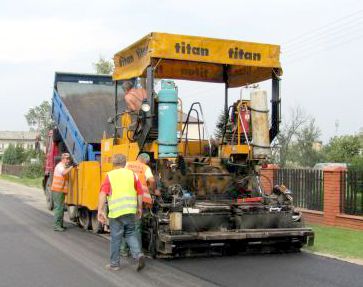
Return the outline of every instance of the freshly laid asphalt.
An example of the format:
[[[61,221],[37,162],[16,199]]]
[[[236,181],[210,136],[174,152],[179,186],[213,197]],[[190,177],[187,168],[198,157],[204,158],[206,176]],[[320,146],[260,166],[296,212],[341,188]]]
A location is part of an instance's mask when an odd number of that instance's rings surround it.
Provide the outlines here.
[[[299,287],[326,286],[363,287],[363,266],[306,253],[261,255],[247,255],[224,257],[200,258],[191,258],[168,260],[147,260],[145,269],[138,273],[129,265],[125,262],[121,271],[115,272],[106,271],[104,266],[108,263],[108,249],[109,243],[106,239],[83,230],[69,223],[67,231],[62,233],[54,232],[51,227],[52,223],[52,215],[46,210],[43,196],[40,190],[21,186],[0,180],[0,287],[41,286],[59,287],[84,286],[89,287],[96,286],[195,286],[272,286],[277,287],[290,286]]]

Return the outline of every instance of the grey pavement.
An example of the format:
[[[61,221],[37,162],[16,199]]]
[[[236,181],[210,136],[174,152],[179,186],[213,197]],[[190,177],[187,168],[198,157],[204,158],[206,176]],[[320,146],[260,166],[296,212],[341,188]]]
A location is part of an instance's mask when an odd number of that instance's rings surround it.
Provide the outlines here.
[[[119,272],[106,271],[104,267],[107,262],[109,244],[107,239],[82,230],[74,225],[68,223],[68,230],[63,233],[54,232],[51,227],[52,223],[52,214],[46,210],[44,198],[40,190],[33,188],[29,188],[0,180],[0,287],[41,286],[88,286],[208,286],[276,286],[280,287],[289,286],[299,287],[322,286],[342,286],[359,287],[363,286],[363,266],[306,253],[261,255],[246,255],[227,257],[201,258],[192,258],[169,260],[147,260],[146,269],[137,274],[127,263]]]

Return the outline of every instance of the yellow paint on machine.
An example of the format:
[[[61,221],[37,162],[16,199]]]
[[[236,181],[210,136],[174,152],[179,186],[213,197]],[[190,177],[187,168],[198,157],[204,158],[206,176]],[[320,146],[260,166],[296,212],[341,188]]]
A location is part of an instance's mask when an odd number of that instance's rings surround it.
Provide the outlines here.
[[[100,189],[101,181],[100,177],[101,173],[100,167],[100,163],[96,161],[84,161],[79,164],[78,168],[71,171],[70,178],[70,186],[69,191],[65,200],[66,204],[86,207],[90,210],[97,210],[98,200],[98,194]]]
[[[155,78],[168,78],[212,82],[220,83],[224,82],[224,69],[226,69],[229,87],[237,87],[262,81],[271,78],[273,73],[281,76],[282,72],[279,58],[280,54],[280,46],[268,44],[218,39],[202,37],[159,33],[154,32],[146,36],[132,45],[117,53],[114,57],[115,70],[113,76],[114,80],[123,80],[141,76],[145,76],[146,68],[151,65],[154,66],[155,74]]]
[[[220,157],[223,158],[229,158],[230,155],[235,154],[249,154],[250,152],[248,146],[249,145],[223,145],[222,147],[221,145]]]

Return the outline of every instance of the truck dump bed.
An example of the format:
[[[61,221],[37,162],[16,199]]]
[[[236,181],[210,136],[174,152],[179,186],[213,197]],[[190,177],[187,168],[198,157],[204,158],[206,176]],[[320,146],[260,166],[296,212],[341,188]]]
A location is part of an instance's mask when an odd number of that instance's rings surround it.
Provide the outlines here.
[[[52,117],[56,124],[63,141],[65,144],[74,161],[78,163],[85,160],[95,160],[95,154],[99,153],[99,145],[104,133],[108,136],[113,135],[114,125],[107,123],[108,118],[115,116],[115,107],[114,103],[115,95],[115,88],[113,84],[111,76],[99,75],[93,75],[62,73],[56,73],[53,96]],[[123,90],[119,89],[119,94]],[[118,98],[123,98],[121,94]]]
[[[73,119],[83,138],[88,143],[100,143],[103,133],[105,132],[109,135],[113,133],[113,126],[107,123],[107,119],[115,113],[114,109],[114,90],[113,86],[105,85],[99,85],[80,83],[73,83],[59,82],[57,85],[57,89],[58,93]]]

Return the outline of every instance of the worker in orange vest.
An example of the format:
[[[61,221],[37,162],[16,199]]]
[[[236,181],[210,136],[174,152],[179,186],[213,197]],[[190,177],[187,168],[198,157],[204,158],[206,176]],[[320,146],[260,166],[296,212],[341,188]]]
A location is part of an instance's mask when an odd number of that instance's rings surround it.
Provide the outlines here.
[[[52,195],[52,199],[54,203],[54,231],[64,231],[65,229],[63,225],[64,209],[64,205],[65,195],[68,191],[68,174],[72,169],[74,165],[70,165],[70,157],[69,153],[63,153],[61,156],[61,160],[56,166],[54,170],[52,183],[51,187]]]
[[[151,170],[148,164],[150,161],[150,156],[146,153],[142,153],[138,155],[138,156],[136,161],[131,161],[127,162],[125,168],[132,170],[136,174],[142,185],[143,191],[143,205],[144,209],[151,208],[153,203],[153,201],[150,192],[150,190],[154,196],[160,196],[160,191],[156,187],[156,182],[153,175]],[[120,250],[121,256],[127,257],[129,252],[128,253],[128,248],[125,241],[123,241]],[[136,228],[138,239],[141,245],[141,219],[136,222]]]

